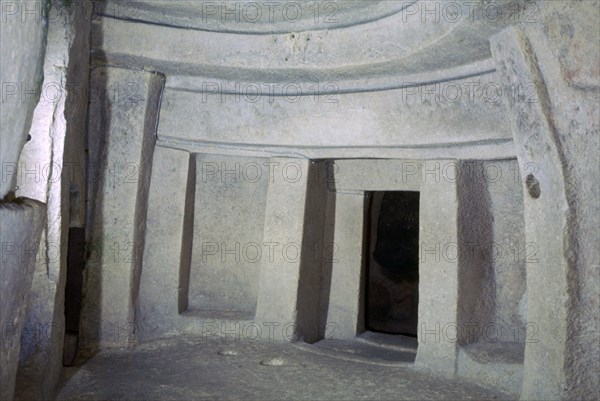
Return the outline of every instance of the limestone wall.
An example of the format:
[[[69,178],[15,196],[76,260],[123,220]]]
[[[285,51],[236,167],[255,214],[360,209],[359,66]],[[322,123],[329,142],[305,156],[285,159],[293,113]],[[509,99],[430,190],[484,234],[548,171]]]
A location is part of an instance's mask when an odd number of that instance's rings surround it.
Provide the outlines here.
[[[14,194],[46,203],[48,217],[35,217],[41,229],[7,231],[2,219],[3,257],[17,238],[44,245],[21,277],[13,274],[24,262],[13,260],[2,264],[3,289],[11,276],[20,282],[8,303],[3,290],[2,323],[8,318],[4,306],[21,298],[16,335],[20,340],[3,347],[2,397],[11,398],[16,351],[22,352],[17,395],[23,398],[50,398],[62,366],[68,228],[85,228],[87,253],[78,349],[83,351],[132,346],[154,338],[185,333],[201,335],[252,335],[258,339],[314,342],[330,335],[352,340],[364,330],[366,195],[371,191],[407,190],[420,192],[419,347],[414,367],[447,377],[461,376],[527,399],[586,399],[598,395],[599,348],[598,225],[598,38],[599,2],[549,1],[436,2],[437,17],[421,2],[339,2],[335,22],[327,21],[327,9],[294,22],[276,9],[273,22],[249,21],[246,14],[223,16],[218,4],[210,10],[194,1],[110,1],[92,3],[32,2],[37,9],[21,9],[26,3],[2,1],[2,216],[24,222],[27,208],[14,205]],[[40,216],[44,207],[32,201],[18,201],[32,206]],[[47,325],[46,338],[36,335],[39,324]],[[305,4],[300,13],[316,11]]]
[[[525,80],[535,83],[536,103],[508,102],[519,163],[534,163],[538,170],[526,176],[525,208],[526,238],[539,246],[539,263],[527,263],[528,319],[539,326],[539,340],[526,346],[522,398],[597,398],[598,376],[588,373],[598,369],[598,347],[589,344],[597,344],[599,323],[597,314],[598,306],[598,249],[590,244],[598,241],[597,218],[597,187],[589,184],[598,181],[598,154],[594,149],[598,148],[598,77],[597,65],[600,55],[594,43],[599,34],[597,21],[599,11],[596,4],[569,2],[543,2],[540,24],[522,24],[504,32],[491,41],[493,53],[506,86]]]
[[[4,199],[8,192],[15,190],[17,165],[22,148],[26,141],[32,121],[32,115],[40,95],[43,76],[42,68],[43,64],[47,29],[46,15],[49,3],[45,1],[38,1],[27,4],[23,3],[3,1],[2,6],[2,19],[1,29],[2,51],[4,55],[1,62],[2,80],[2,108],[1,139],[2,181],[0,185],[0,199]]]
[[[419,319],[426,329],[420,332],[417,366],[446,376],[462,375],[519,395],[539,394],[531,386],[565,397],[557,388],[571,376],[564,368],[567,352],[577,341],[566,335],[575,323],[568,323],[568,310],[578,310],[576,283],[572,250],[561,256],[561,249],[578,250],[579,236],[568,230],[566,246],[544,240],[534,221],[571,221],[576,205],[563,181],[563,167],[570,158],[559,143],[552,146],[560,122],[551,111],[552,96],[545,92],[552,64],[558,66],[580,99],[589,95],[591,69],[576,70],[565,46],[551,60],[543,49],[544,68],[531,53],[547,37],[570,29],[560,17],[556,28],[546,24],[558,15],[578,12],[569,5],[527,8],[520,2],[497,2],[501,16],[492,22],[481,4],[457,22],[428,23],[426,18],[409,21],[413,8],[384,11],[372,8],[369,23],[346,10],[344,16],[355,19],[325,32],[316,26],[297,32],[262,32],[266,27],[206,18],[192,25],[167,4],[145,2],[123,14],[122,3],[114,1],[99,10],[93,25],[94,64],[165,74],[165,84],[156,131],[157,161],[163,165],[180,154],[176,169],[163,178],[153,166],[146,240],[170,243],[169,230],[175,230],[182,244],[162,256],[145,247],[139,285],[135,280],[127,290],[140,296],[121,325],[134,324],[137,340],[181,332],[203,332],[207,324],[222,322],[291,322],[322,337],[328,323],[337,324],[338,334],[351,338],[364,329],[363,290],[364,193],[371,188],[386,190],[407,186],[406,175],[461,172],[454,180],[426,178],[413,187],[425,193],[420,234],[442,249],[453,243],[457,254],[421,262]],[[276,181],[236,187],[218,180],[208,185],[199,178],[199,162],[222,158],[234,162],[278,160],[283,156],[306,166],[306,159],[336,159],[335,181],[313,188],[307,181],[304,188]],[[255,265],[240,262],[202,263],[205,242],[261,241],[329,239],[343,247],[337,264],[270,261]],[[159,189],[172,178],[179,184],[172,208],[178,219],[172,222],[159,218],[160,206],[166,199]],[[544,298],[551,288],[573,302],[572,307],[558,301],[549,308],[558,322],[558,334],[551,337]],[[543,213],[534,202],[549,183],[553,201],[561,202]],[[508,51],[493,36],[509,25],[515,33]],[[526,74],[507,69],[505,61],[521,51]],[[531,131],[550,146],[533,152],[523,134]],[[318,290],[318,303],[308,301],[307,282]],[[519,123],[529,112],[537,122],[525,129]],[[339,159],[389,159],[353,165]],[[206,12],[188,2],[180,6],[191,14]],[[384,35],[404,39],[404,46],[392,47]],[[414,164],[414,170],[393,171],[404,160]],[[350,46],[350,38],[363,35],[365,39],[359,46]],[[545,378],[533,366],[551,365]],[[168,281],[159,283],[163,266],[168,265]],[[165,298],[153,299],[157,287],[166,290]],[[436,173],[440,160],[454,167]],[[247,200],[241,208],[233,199],[236,194]],[[547,349],[544,359],[535,357],[536,349]],[[156,26],[162,12],[168,23]],[[482,167],[489,175],[476,175]],[[573,211],[561,217],[559,210]]]
[[[263,257],[264,247],[262,240],[268,187],[270,181],[268,159],[210,155],[199,155],[196,164],[196,189],[194,213],[194,234],[188,298],[188,311],[226,311],[247,312],[252,318],[256,309],[260,269],[260,263]]]
[[[2,96],[0,132],[0,157],[2,178],[0,184],[0,238],[2,262],[0,266],[2,302],[0,313],[0,323],[2,327],[1,367],[0,386],[2,399],[13,399],[20,347],[20,335],[25,325],[27,305],[41,232],[42,224],[45,219],[45,204],[28,199],[15,199],[15,190],[19,188],[16,180],[19,160],[22,148],[27,140],[34,108],[40,96],[45,43],[47,29],[46,20],[47,5],[45,1],[33,2],[29,4],[2,1],[0,35],[2,54],[0,67],[2,86]]]
[[[4,124],[31,108],[24,134],[28,139],[15,166],[14,187],[17,196],[35,199],[45,204],[48,212],[30,224],[32,229],[38,225],[41,229],[41,240],[30,238],[37,251],[30,289],[20,300],[26,310],[20,352],[16,399],[46,399],[52,397],[62,370],[65,328],[64,311],[69,227],[84,227],[86,165],[85,138],[88,92],[89,42],[91,5],[88,1],[79,2],[71,7],[60,1],[6,2],[2,1],[2,26],[3,54],[2,80],[7,83],[11,77],[4,63],[15,63],[10,68],[17,68],[20,74],[27,74],[31,70],[39,66],[38,76],[22,77],[21,106],[11,111],[7,92],[7,107],[2,106],[2,152],[3,174],[10,164],[11,157],[4,158],[6,132],[16,132],[16,128],[6,129]],[[27,32],[5,46],[3,42],[12,36],[4,31],[14,25],[11,21],[16,18]],[[36,26],[45,33],[42,49],[38,47]],[[14,45],[24,52],[23,59],[8,51]],[[38,85],[39,100],[29,89]],[[4,118],[4,112],[11,112],[11,117]],[[10,135],[17,140],[20,135]]]

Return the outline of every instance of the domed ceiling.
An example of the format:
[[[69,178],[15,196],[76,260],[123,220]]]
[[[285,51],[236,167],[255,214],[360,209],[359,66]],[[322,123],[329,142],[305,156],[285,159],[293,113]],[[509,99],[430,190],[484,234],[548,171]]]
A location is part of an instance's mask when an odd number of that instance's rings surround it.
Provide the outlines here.
[[[110,0],[96,4],[92,33],[93,64],[162,73],[166,77],[157,136],[161,143],[204,151],[231,149],[265,153],[267,147],[312,158],[369,157],[423,158],[428,157],[512,157],[514,150],[510,128],[501,101],[487,101],[488,91],[495,95],[495,66],[491,59],[489,37],[512,23],[531,17],[531,10],[524,11],[525,0],[309,1],[273,1]],[[441,88],[460,95],[451,102],[421,101],[424,92]],[[240,102],[239,98],[254,90],[258,94],[255,99]],[[290,91],[298,96],[289,101]]]
[[[131,18],[165,25],[212,31],[232,33],[267,34],[297,32],[319,29],[335,29],[369,22],[395,14],[412,5],[414,1],[367,1],[345,0],[287,1],[260,1],[243,0],[239,1],[161,0],[144,0],[135,2],[120,0],[107,2],[104,13],[111,16]]]
[[[489,37],[515,20],[515,14],[524,17],[522,0],[470,1],[392,1],[251,1],[145,0],[133,2],[122,0],[111,0],[97,4],[96,13],[104,17],[95,29],[96,44],[101,43],[107,60],[117,63],[117,53],[143,58],[156,70],[186,76],[211,76],[226,79],[276,81],[289,80],[304,82],[330,80],[342,82],[371,80],[369,84],[354,82],[348,86],[373,90],[389,85],[389,77],[413,80],[413,76],[475,64],[477,73],[482,71],[481,63],[490,58]],[[385,85],[376,81],[385,80]]]

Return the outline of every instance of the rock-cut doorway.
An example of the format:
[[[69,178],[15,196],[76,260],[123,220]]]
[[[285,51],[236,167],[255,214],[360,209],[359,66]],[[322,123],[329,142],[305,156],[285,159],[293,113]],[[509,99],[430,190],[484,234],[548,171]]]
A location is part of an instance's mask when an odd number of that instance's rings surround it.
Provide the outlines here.
[[[418,329],[419,269],[419,205],[420,193],[416,191],[379,191],[370,193],[367,234],[365,249],[368,253],[366,257],[365,304],[365,327],[367,331],[416,337]]]

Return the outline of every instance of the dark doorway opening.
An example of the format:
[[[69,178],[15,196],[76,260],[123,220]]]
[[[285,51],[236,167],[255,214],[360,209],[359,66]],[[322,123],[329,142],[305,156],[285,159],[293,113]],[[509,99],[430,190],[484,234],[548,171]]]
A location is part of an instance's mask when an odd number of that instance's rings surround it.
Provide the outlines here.
[[[73,228],[69,228],[67,264],[67,275],[65,289],[65,335],[63,353],[63,366],[71,366],[75,359],[77,353],[78,347],[80,316],[82,296],[83,278],[83,271],[85,264],[85,228]]]
[[[372,192],[369,215],[369,223],[366,248],[368,252],[367,261],[365,320],[367,330],[390,334],[398,334],[416,337],[418,328],[419,250],[419,192],[405,191],[387,191],[383,192]]]

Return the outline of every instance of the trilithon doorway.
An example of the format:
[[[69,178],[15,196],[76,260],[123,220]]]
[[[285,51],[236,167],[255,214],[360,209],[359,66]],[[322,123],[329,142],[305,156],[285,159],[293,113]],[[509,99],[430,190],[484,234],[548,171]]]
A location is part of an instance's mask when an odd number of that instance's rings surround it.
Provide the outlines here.
[[[366,247],[367,252],[367,268],[365,317],[366,329],[370,331],[392,334],[397,334],[416,337],[418,325],[419,253],[419,192],[403,191],[372,192],[369,215],[369,223]]]

